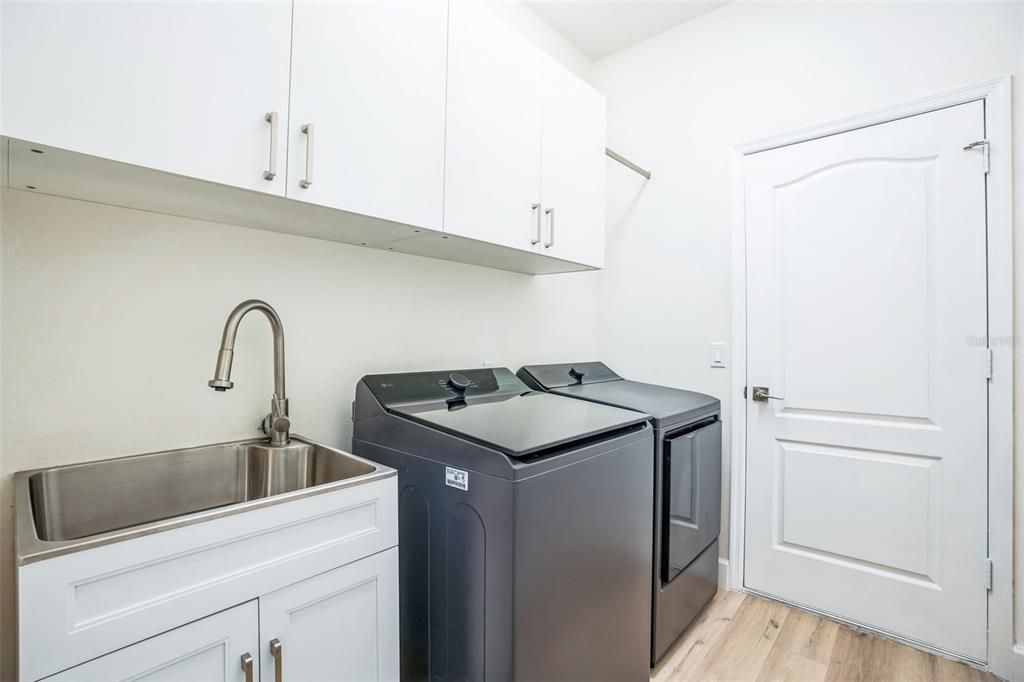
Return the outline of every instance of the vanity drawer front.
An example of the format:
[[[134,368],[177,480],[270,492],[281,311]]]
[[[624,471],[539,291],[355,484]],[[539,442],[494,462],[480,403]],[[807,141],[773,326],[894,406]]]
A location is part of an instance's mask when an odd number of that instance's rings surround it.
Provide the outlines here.
[[[199,680],[207,682],[245,682],[243,656],[250,656],[255,667],[259,652],[258,606],[254,600],[116,651],[47,678],[43,682],[195,682]]]
[[[35,680],[282,587],[397,545],[397,477],[392,477],[193,525],[28,564],[18,568],[18,584],[21,679]]]

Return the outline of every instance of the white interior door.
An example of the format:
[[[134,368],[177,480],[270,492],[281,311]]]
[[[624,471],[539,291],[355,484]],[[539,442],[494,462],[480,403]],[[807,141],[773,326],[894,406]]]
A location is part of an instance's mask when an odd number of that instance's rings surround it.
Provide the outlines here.
[[[530,251],[540,238],[540,204],[541,90],[541,53],[481,3],[462,0],[450,3],[445,180],[445,232]]]
[[[748,385],[768,387],[775,400],[747,403],[745,583],[749,588],[977,660],[986,660],[986,477],[987,473],[986,220],[983,152],[962,147],[985,136],[983,103],[976,102],[751,155],[744,160],[748,275]]]
[[[447,28],[447,2],[443,0],[350,0],[343,2],[299,1],[294,4],[290,124],[289,128],[288,197],[435,230],[442,229]]]

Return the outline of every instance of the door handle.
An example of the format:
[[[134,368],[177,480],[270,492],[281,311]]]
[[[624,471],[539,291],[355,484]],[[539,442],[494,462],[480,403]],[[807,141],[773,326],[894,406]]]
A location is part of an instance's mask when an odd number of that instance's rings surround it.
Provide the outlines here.
[[[544,243],[544,248],[549,248],[555,244],[555,208],[548,208],[544,212],[549,215],[549,241]]]
[[[536,218],[536,237],[530,240],[531,245],[537,245],[541,240],[542,226],[541,203],[533,203],[530,208],[535,212]]]
[[[245,682],[253,682],[253,660],[250,654],[246,653],[241,655],[240,660],[241,669],[244,671]]]
[[[270,641],[270,650],[271,654],[274,658],[275,682],[283,682],[283,648],[279,639],[275,638]]]
[[[309,188],[313,182],[313,161],[314,139],[314,125],[310,123],[302,125],[301,130],[306,136],[306,154],[305,177],[299,181],[300,187],[304,189]]]
[[[278,112],[274,111],[265,114],[265,119],[270,125],[270,143],[269,166],[268,170],[264,171],[263,178],[268,181],[274,180],[277,173],[277,149],[278,145],[277,141],[278,131]]]
[[[752,401],[757,402],[764,402],[766,403],[770,400],[783,400],[783,397],[774,396],[770,395],[770,389],[766,387],[753,386],[752,391]]]

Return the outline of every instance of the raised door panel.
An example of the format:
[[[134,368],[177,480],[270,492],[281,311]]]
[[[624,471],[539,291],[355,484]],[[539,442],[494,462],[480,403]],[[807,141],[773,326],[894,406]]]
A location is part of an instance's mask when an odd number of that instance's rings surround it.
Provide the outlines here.
[[[541,54],[480,3],[463,1],[451,3],[448,65],[444,231],[474,239],[532,251],[540,233]]]
[[[242,682],[246,680],[243,656],[251,656],[254,676],[258,666],[259,628],[257,604],[254,600],[132,645],[44,679],[48,682],[112,682],[116,681],[149,682]]]
[[[283,679],[309,682],[347,680],[397,680],[399,672],[398,549],[393,548],[282,589],[260,598],[260,623],[267,654],[262,657],[262,680],[275,680],[275,665],[280,662]],[[272,653],[269,642],[280,643],[276,653]]]
[[[303,0],[295,3],[289,133],[288,197],[435,230],[442,229],[444,174],[445,86],[447,35],[447,3],[442,0],[315,2]]]
[[[272,130],[267,114],[274,111],[283,127],[288,104],[291,2],[274,1],[254,3],[132,2],[27,2],[5,3],[2,40],[3,134],[50,146],[262,192],[284,194],[284,135],[277,135],[275,151],[280,164],[277,175],[268,181],[263,174],[270,170]]]
[[[605,101],[602,95],[559,64],[546,58],[543,71],[541,171],[542,185],[541,199],[545,214],[544,230],[539,251],[548,255],[596,267],[603,267],[605,240]]]

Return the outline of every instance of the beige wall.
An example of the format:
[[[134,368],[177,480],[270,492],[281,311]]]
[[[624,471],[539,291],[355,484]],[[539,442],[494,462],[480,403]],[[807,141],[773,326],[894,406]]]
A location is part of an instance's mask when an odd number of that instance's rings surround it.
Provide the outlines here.
[[[607,269],[600,275],[598,332],[603,358],[627,375],[703,390],[722,397],[727,414],[742,404],[729,395],[730,371],[708,368],[708,343],[731,339],[731,151],[737,144],[865,112],[1008,75],[1015,76],[1015,132],[1019,133],[1024,4],[1018,3],[735,2],[596,63],[591,81],[608,97],[608,145],[652,170],[654,178],[646,184],[626,170],[609,171],[609,223]],[[1021,244],[1018,238],[1015,255],[1018,288],[1015,329],[1021,334]],[[1018,585],[1024,585],[1024,557],[1017,546]],[[1016,361],[1018,396],[1024,364],[1018,350]],[[1017,639],[1024,639],[1024,613],[1019,611]],[[1024,527],[1024,512],[1018,502],[1017,529]],[[1016,404],[1018,428],[1022,418],[1022,402]],[[1024,466],[1018,465],[1018,481],[1024,484]]]
[[[2,270],[3,454],[0,471],[3,490],[9,490],[11,474],[17,470],[253,436],[256,423],[267,412],[272,385],[270,328],[259,315],[246,319],[240,329],[234,369],[235,390],[220,394],[208,388],[225,317],[236,303],[255,296],[274,304],[285,325],[289,397],[295,432],[347,448],[351,437],[350,411],[356,381],[365,373],[453,367],[480,367],[485,361],[516,368],[522,364],[595,356],[593,273],[534,277],[237,227],[6,190],[3,196]],[[12,580],[6,576],[2,591],[5,641],[10,638]],[[3,517],[3,566],[11,565],[9,507]]]

